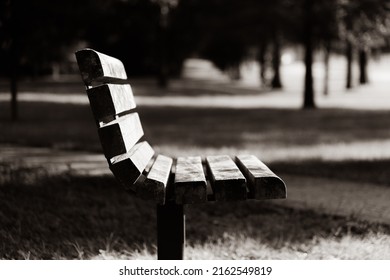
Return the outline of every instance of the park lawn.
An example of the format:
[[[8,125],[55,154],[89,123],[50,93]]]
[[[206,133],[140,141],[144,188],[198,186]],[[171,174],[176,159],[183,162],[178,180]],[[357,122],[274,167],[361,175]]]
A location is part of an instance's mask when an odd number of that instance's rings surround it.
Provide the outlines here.
[[[308,111],[281,109],[225,109],[158,107],[140,107],[140,113],[146,136],[158,152],[173,156],[190,155],[254,153],[270,165],[278,173],[328,177],[357,182],[364,181],[389,186],[390,178],[388,174],[390,112],[380,111],[360,111],[335,109]],[[0,235],[1,243],[0,258],[60,259],[121,258],[155,258],[155,208],[153,204],[129,196],[125,196],[112,177],[104,176],[79,177],[71,173],[51,174],[46,167],[30,167],[0,163],[1,184],[0,189]],[[283,259],[367,259],[390,258],[388,246],[390,233],[389,226],[370,223],[353,217],[327,215],[303,209],[293,209],[267,202],[247,202],[243,203],[187,206],[187,239],[186,258],[197,259],[245,259],[260,258]],[[20,107],[21,119],[18,123],[9,123],[7,105],[3,102],[0,113],[1,145],[15,145],[86,151],[100,153],[100,146],[94,124],[88,106],[37,102],[22,103]]]
[[[285,109],[239,109],[175,107],[140,107],[139,112],[146,136],[157,146],[175,146],[179,149],[188,147],[213,148],[251,149],[255,147],[261,152],[266,152],[272,148],[278,148],[271,152],[277,155],[277,150],[285,148],[295,149],[329,145],[379,142],[387,143],[390,135],[390,111],[364,111],[340,109],[303,110]],[[20,102],[20,120],[16,123],[9,121],[9,102],[0,102],[0,127],[3,132],[0,136],[0,143],[34,146],[74,148],[93,151],[99,151],[99,146],[96,130],[90,109],[87,105],[64,104],[40,102]]]
[[[366,111],[335,109],[326,109],[306,111],[287,109],[226,109],[162,107],[140,107],[139,111],[146,138],[153,146],[157,152],[172,156],[191,155],[228,154],[255,154],[267,163],[277,172],[314,176],[319,176],[381,184],[386,186],[390,185],[390,175],[387,171],[390,160],[390,112],[384,111]],[[8,104],[0,102],[0,106],[6,110],[0,110],[0,145],[17,145],[31,147],[47,147],[65,150],[80,150],[101,153],[101,149],[92,115],[87,105],[58,104],[39,102],[29,103],[21,102],[20,107],[21,120],[15,124],[9,121]]]
[[[111,176],[96,176],[82,177],[64,173],[53,177],[41,168],[24,168],[22,177],[5,176],[11,172],[5,166],[1,166],[3,182],[0,191],[0,222],[1,226],[0,235],[1,242],[0,259],[156,259],[156,225],[155,204],[123,194],[123,190],[119,187]],[[202,204],[186,206],[186,234],[187,242],[184,256],[189,259],[390,259],[390,250],[387,245],[390,240],[390,226],[370,223],[355,218],[323,214],[308,210],[288,208],[268,202],[256,201]]]

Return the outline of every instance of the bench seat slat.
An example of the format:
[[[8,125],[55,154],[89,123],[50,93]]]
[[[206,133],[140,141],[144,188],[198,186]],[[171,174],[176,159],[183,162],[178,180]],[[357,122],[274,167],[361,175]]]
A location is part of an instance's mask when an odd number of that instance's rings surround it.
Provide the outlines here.
[[[241,155],[236,157],[236,161],[238,166],[247,179],[250,192],[250,196],[255,199],[273,199],[286,198],[286,188],[285,183],[262,162],[258,158],[253,155]]]
[[[222,155],[220,156],[208,156],[206,159],[206,163],[210,181],[211,183],[215,198],[216,201],[221,201],[244,200],[247,198],[247,191],[246,182],[245,178],[236,165],[230,157],[226,155]]]
[[[165,202],[166,194],[166,190],[171,172],[172,165],[173,163],[173,159],[169,157],[161,155],[158,155],[151,168],[143,184],[138,185],[136,192],[138,197],[148,200],[154,200],[158,204],[163,205]]]
[[[143,135],[143,131],[138,114],[137,113],[133,113],[121,117],[104,125],[99,128],[98,132],[104,153],[107,159],[110,159],[118,155],[128,152]]]
[[[135,190],[133,185],[138,178],[142,173],[154,155],[154,151],[150,145],[145,141],[137,144],[128,152],[117,156],[113,158],[109,161],[110,168],[116,178],[125,188]]]
[[[184,204],[201,203],[207,201],[207,185],[205,176],[202,164],[201,157],[180,157],[177,159],[174,186],[174,192],[175,200],[177,204]]]
[[[97,122],[104,121],[106,119],[135,108],[136,105],[131,87],[129,84],[121,85],[109,84],[106,84],[88,89],[87,92],[91,108],[95,118]]]
[[[92,82],[109,82],[113,83],[117,81],[119,82],[127,79],[126,71],[123,64],[120,60],[115,58],[98,52],[91,49],[84,49],[76,52],[76,57],[81,74],[83,80],[86,85],[91,85]]]

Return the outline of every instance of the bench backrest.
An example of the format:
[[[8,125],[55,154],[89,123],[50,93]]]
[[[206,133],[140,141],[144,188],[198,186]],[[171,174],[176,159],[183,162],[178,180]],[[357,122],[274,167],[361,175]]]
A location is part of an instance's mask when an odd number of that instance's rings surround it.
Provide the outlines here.
[[[136,105],[131,87],[128,83],[126,72],[123,63],[119,60],[91,49],[84,49],[76,52],[76,57],[83,81],[84,81],[90,104],[98,129],[98,133],[102,146],[104,154],[108,161],[111,170],[120,182],[131,189],[133,185],[142,173],[154,155],[154,151],[146,141],[139,142],[144,135],[139,116],[136,110]]]

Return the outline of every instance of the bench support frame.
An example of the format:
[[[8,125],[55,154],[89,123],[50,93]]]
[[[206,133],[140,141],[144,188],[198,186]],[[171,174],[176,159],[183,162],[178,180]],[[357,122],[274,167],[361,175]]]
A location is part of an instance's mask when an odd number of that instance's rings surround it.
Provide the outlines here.
[[[178,205],[174,203],[169,202],[164,205],[157,205],[157,250],[158,260],[182,260],[185,242],[185,218],[183,210],[183,205]]]

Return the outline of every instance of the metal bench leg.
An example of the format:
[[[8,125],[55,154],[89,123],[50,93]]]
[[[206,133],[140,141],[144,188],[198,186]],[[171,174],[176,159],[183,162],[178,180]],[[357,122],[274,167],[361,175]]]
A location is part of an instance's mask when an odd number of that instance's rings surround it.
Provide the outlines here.
[[[164,205],[157,205],[157,234],[158,260],[183,260],[183,252],[185,240],[185,217],[183,211],[183,205],[179,205],[172,203],[167,203]]]

